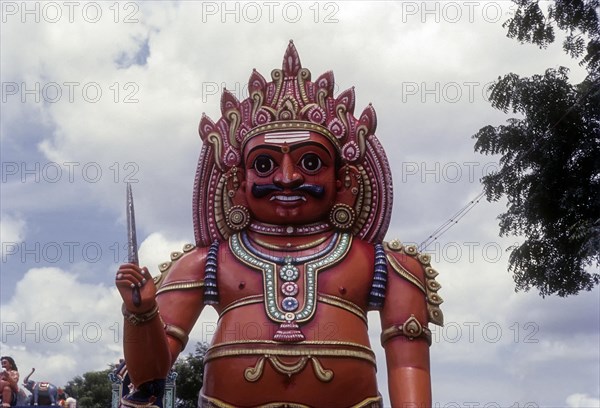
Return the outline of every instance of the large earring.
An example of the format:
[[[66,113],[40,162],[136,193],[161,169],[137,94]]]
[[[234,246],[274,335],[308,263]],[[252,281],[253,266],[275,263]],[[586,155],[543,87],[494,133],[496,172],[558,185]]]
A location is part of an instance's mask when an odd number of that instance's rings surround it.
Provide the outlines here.
[[[244,229],[249,225],[250,221],[250,214],[248,209],[244,206],[240,205],[237,205],[232,207],[227,211],[225,219],[227,225],[231,230],[236,231],[240,231]]]
[[[351,229],[354,225],[356,218],[355,210],[350,206],[346,204],[340,203],[336,203],[332,208],[329,214],[329,219],[332,225],[341,230],[346,231]]]

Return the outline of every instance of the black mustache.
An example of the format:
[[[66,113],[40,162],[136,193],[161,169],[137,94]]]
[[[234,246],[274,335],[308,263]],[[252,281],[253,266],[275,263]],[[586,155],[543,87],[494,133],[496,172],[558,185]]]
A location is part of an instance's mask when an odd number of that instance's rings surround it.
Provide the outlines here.
[[[255,198],[262,198],[269,194],[273,192],[281,192],[285,190],[283,188],[274,184],[263,184],[259,185],[254,183],[252,187],[252,193]],[[312,184],[302,184],[291,191],[298,192],[305,192],[314,197],[319,198],[323,197],[325,190],[323,186]]]

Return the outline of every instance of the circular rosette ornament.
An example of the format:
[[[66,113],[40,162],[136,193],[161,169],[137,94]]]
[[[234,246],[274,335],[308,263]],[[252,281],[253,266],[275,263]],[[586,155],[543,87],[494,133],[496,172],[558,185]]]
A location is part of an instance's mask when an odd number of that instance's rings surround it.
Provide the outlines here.
[[[289,312],[295,311],[298,308],[299,304],[298,300],[293,297],[287,297],[282,300],[282,307],[284,311]]]
[[[356,218],[354,209],[348,205],[339,203],[334,205],[330,213],[330,221],[332,225],[341,230],[345,231],[349,230],[353,227]]]
[[[299,289],[297,284],[293,282],[285,282],[281,287],[281,292],[286,296],[294,296],[298,294]]]
[[[230,208],[227,212],[226,217],[226,221],[227,225],[231,230],[236,231],[240,231],[246,228],[249,224],[251,219],[249,211],[245,206],[238,205]]]
[[[291,282],[296,281],[299,277],[299,271],[297,267],[291,264],[286,264],[281,267],[280,272],[280,276],[284,281]]]

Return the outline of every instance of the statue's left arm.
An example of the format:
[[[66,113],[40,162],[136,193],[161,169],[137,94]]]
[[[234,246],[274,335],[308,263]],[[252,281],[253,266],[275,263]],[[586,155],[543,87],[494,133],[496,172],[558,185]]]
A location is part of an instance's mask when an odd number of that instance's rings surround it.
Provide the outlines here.
[[[389,390],[392,407],[410,407],[426,408],[432,406],[430,373],[429,350],[431,343],[431,332],[428,327],[429,322],[441,325],[444,319],[438,305],[443,301],[437,294],[440,285],[434,280],[437,273],[429,264],[429,256],[418,254],[415,247],[404,247],[397,240],[387,244],[385,249],[388,268],[388,280],[384,307],[381,313],[382,332],[381,341],[386,353]]]

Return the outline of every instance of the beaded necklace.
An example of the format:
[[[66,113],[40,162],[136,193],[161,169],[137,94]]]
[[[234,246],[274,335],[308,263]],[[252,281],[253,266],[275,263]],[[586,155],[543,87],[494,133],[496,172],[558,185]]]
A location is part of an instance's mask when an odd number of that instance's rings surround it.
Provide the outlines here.
[[[330,224],[325,222],[299,226],[285,226],[269,224],[256,221],[252,221],[248,227],[251,231],[261,233],[267,235],[285,236],[286,235],[310,235],[320,233],[331,229],[332,227]]]

